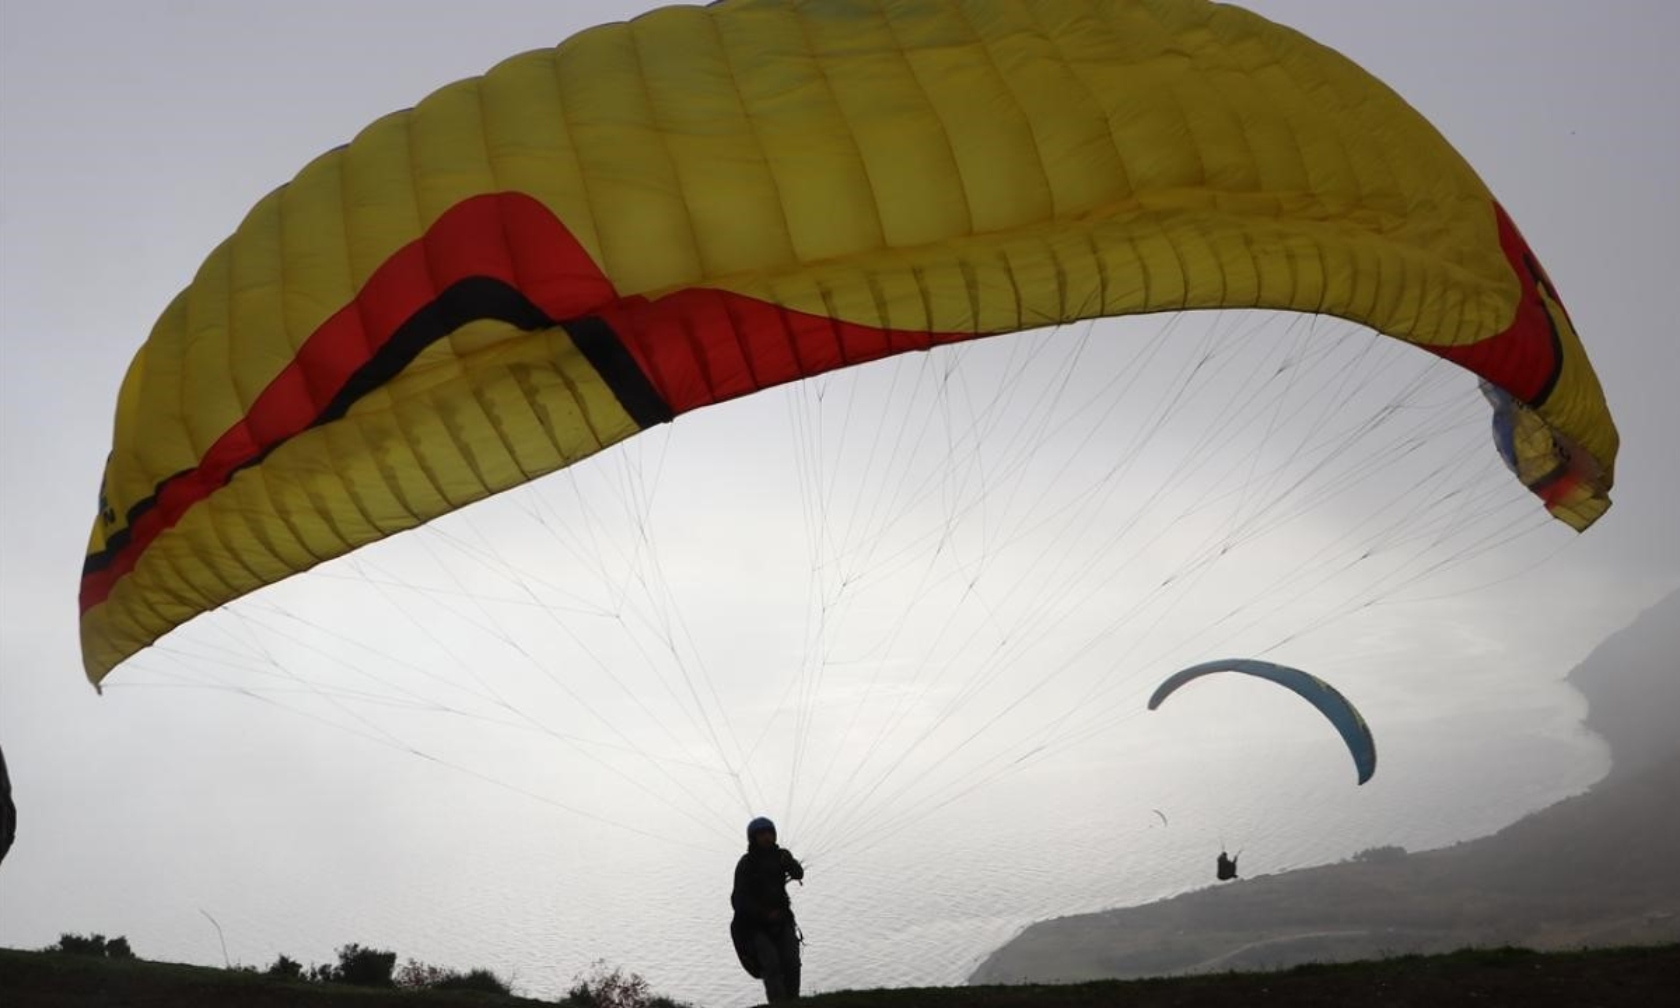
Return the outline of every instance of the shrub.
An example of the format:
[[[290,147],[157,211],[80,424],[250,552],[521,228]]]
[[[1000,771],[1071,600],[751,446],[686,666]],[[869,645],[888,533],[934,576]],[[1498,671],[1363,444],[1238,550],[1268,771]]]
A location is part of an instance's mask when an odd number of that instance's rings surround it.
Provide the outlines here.
[[[1407,856],[1406,850],[1402,846],[1386,845],[1364,849],[1354,854],[1349,860],[1360,863],[1389,863],[1401,860]]]
[[[293,960],[282,953],[266,971],[266,975],[295,980],[303,979],[304,970],[300,962]]]
[[[558,1003],[565,1008],[689,1008],[669,998],[653,994],[647,981],[636,973],[627,973],[619,967],[609,967],[605,960],[596,960],[591,966],[588,974],[575,977],[573,986]]]
[[[132,959],[136,958],[124,935],[108,940],[102,934],[92,934],[87,936],[63,933],[58,943],[49,947],[44,951],[118,959]]]
[[[413,990],[434,988],[454,974],[445,968],[410,959],[394,974],[394,984],[399,988]]]
[[[512,987],[488,969],[476,968],[464,974],[453,972],[442,980],[433,985],[433,989],[474,991],[504,995],[512,995]]]
[[[439,990],[464,990],[507,995],[512,993],[510,985],[499,978],[491,970],[480,968],[471,970],[466,973],[410,959],[395,974],[394,982],[397,987],[410,990],[434,989]]]
[[[342,947],[338,951],[339,961],[337,967],[332,969],[332,980],[349,985],[373,987],[394,987],[392,975],[396,960],[396,953],[368,948],[353,943]]]

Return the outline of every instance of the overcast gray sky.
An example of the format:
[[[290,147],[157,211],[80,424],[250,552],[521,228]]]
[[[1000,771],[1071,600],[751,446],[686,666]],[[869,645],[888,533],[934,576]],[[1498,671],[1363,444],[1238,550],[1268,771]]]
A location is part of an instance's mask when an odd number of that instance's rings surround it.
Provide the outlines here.
[[[96,698],[80,676],[75,593],[119,380],[155,317],[251,204],[320,152],[347,140],[365,123],[516,52],[552,43],[588,25],[645,11],[649,3],[365,0],[135,4],[8,0],[0,9],[0,595],[0,734],[25,813],[17,847],[0,873],[0,941],[26,943],[88,926],[128,876],[106,870],[96,885],[77,884],[100,858],[124,858],[138,871],[216,874],[215,864],[186,867],[160,850],[180,835],[260,851],[282,843],[271,803],[239,793],[257,775],[285,801],[326,801],[347,758],[383,769],[391,757],[344,749],[340,735],[198,690],[123,702]],[[1668,298],[1680,273],[1680,131],[1676,131],[1680,6],[1663,0],[1407,0],[1256,0],[1248,6],[1342,51],[1394,87],[1456,143],[1512,214],[1555,280],[1588,346],[1623,436],[1614,508],[1598,527],[1567,545],[1552,537],[1532,556],[1552,558],[1506,587],[1462,599],[1463,620],[1430,623],[1415,612],[1359,620],[1361,646],[1404,663],[1408,638],[1526,669],[1535,703],[1577,717],[1557,680],[1600,638],[1680,582],[1680,540],[1673,501],[1680,488],[1679,348]],[[757,643],[736,632],[728,648],[798,647],[769,629]],[[319,744],[329,756],[274,770],[275,759]],[[1405,690],[1371,679],[1365,696],[1402,702]],[[182,711],[209,710],[232,721],[211,730]],[[787,514],[737,515],[737,523],[798,523]],[[175,821],[157,841],[157,809]],[[760,421],[739,413],[739,432]]]

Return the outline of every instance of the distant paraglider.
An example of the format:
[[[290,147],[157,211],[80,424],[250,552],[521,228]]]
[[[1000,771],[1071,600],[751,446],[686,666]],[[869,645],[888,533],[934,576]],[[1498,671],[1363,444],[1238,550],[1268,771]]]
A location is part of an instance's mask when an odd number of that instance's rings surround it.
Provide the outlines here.
[[[1192,680],[1217,672],[1237,672],[1272,681],[1291,690],[1316,707],[1340,733],[1353,758],[1361,786],[1373,776],[1376,765],[1376,750],[1373,736],[1364,718],[1345,696],[1324,681],[1299,669],[1251,659],[1225,659],[1200,664],[1183,669],[1161,683],[1148,701],[1148,710],[1155,710],[1167,697]]]

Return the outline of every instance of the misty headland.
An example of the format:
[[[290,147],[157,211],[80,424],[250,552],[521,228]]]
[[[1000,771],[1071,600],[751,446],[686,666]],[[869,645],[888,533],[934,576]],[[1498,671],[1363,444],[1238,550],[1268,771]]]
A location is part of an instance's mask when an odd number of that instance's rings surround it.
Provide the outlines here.
[[[1059,918],[1034,924],[986,958],[969,983],[1054,982],[1268,968],[1485,946],[1513,945],[1548,950],[1680,940],[1680,806],[1680,734],[1674,727],[1680,711],[1680,593],[1675,591],[1602,643],[1567,678],[1590,704],[1585,726],[1609,742],[1613,763],[1607,775],[1588,790],[1526,817],[1495,834],[1436,850],[1409,853],[1396,846],[1371,848],[1342,863],[1241,880],[1138,906]]]

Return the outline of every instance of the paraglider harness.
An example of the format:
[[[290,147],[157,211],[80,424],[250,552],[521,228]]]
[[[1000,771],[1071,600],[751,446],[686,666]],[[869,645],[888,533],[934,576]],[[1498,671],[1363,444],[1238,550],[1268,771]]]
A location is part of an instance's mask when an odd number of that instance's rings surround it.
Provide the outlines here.
[[[731,940],[742,968],[754,979],[762,979],[763,971],[752,937],[752,927],[732,919],[730,927]],[[796,940],[802,951],[806,943],[806,939],[799,924],[790,915],[789,924],[793,929]]]
[[[730,926],[731,940],[741,965],[746,972],[755,979],[762,979],[763,972],[756,948],[752,940],[752,927],[733,919]],[[790,911],[788,925],[792,927],[798,945],[802,951],[807,941],[801,927]]]
[[[730,925],[731,940],[741,966],[753,979],[762,979],[763,971],[752,936],[753,926],[742,921],[738,918],[732,918]],[[797,943],[802,953],[807,941],[801,927],[791,909],[788,912],[787,926],[792,928]],[[793,880],[798,882],[803,886],[802,880]]]
[[[1234,856],[1230,856],[1223,849],[1216,860],[1216,875],[1218,880],[1225,881],[1237,878],[1237,860],[1240,856],[1241,850]]]

